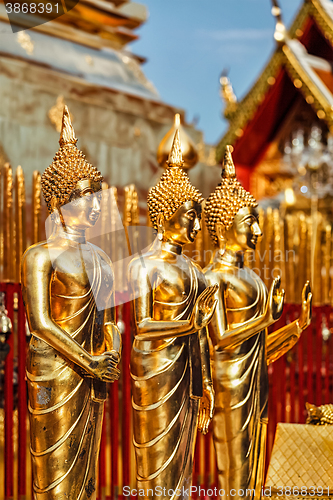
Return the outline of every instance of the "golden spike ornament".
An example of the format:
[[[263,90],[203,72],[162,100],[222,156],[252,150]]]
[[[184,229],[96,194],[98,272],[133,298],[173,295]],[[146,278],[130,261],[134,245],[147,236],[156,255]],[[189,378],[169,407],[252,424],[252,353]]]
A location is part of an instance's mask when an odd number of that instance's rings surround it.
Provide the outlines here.
[[[272,333],[268,334],[267,328],[281,318],[284,298],[280,276],[274,279],[269,292],[262,278],[244,264],[244,253],[255,249],[261,233],[257,203],[253,196],[243,188],[237,179],[231,155],[231,148],[227,147],[224,159],[222,181],[208,198],[205,207],[206,222],[215,250],[211,263],[203,270],[208,284],[219,284],[216,294],[217,306],[208,328],[214,349],[212,355],[214,388],[216,396],[216,406],[213,421],[213,438],[217,461],[219,490],[230,491],[234,490],[236,499],[260,499],[263,482],[267,427],[268,383],[268,364],[279,358],[296,343],[301,333],[311,322],[312,293],[308,281],[304,286],[302,294],[302,309],[300,318]]]
[[[179,129],[177,129],[175,133],[171,150],[168,158],[167,165],[170,167],[181,167],[185,164],[182,158],[182,154],[180,140],[179,133]]]
[[[157,238],[148,252],[132,260],[129,266],[129,285],[132,304],[132,325],[134,336],[130,366],[132,382],[132,399],[138,494],[143,499],[157,499],[162,491],[165,499],[175,498],[172,492],[182,492],[191,486],[194,453],[197,428],[206,434],[213,413],[214,395],[211,378],[207,326],[214,312],[215,304],[212,296],[216,290],[215,286],[207,287],[202,271],[198,265],[183,253],[183,246],[194,241],[200,228],[202,194],[191,185],[187,175],[180,166],[182,162],[179,134],[176,130],[168,165],[158,184],[149,191],[148,206],[152,224],[158,232]]]
[[[3,170],[3,249],[4,247],[3,256],[3,274],[2,279],[5,281],[13,282],[15,277],[14,275],[15,267],[14,229],[13,218],[13,190],[14,184],[12,167],[9,163],[5,163]]]
[[[116,325],[114,276],[111,261],[102,250],[86,241],[86,231],[93,227],[101,214],[101,175],[95,167],[87,163],[81,152],[76,148],[76,139],[67,108],[65,108],[59,150],[52,163],[42,175],[43,192],[54,222],[54,230],[47,241],[36,243],[27,250],[22,259],[22,291],[31,337],[28,350],[26,370],[28,387],[30,427],[30,445],[33,474],[33,494],[35,500],[55,500],[61,498],[88,500],[95,500],[97,489],[97,462],[99,453],[104,405],[107,392],[107,384],[117,380],[120,372],[117,367],[121,353],[121,337]]]
[[[21,275],[21,262],[22,256],[26,248],[26,204],[25,187],[24,176],[23,171],[21,166],[18,166],[16,171],[15,182],[15,189],[16,193],[15,200],[15,210],[16,246],[16,258],[15,281],[20,283]]]
[[[41,174],[37,171],[33,171],[32,192],[31,217],[32,223],[32,227],[31,244],[38,243],[41,238],[41,207],[42,209],[41,200],[42,195],[41,178]]]
[[[228,145],[226,147],[223,164],[222,178],[227,178],[231,179],[236,177],[236,173],[234,164],[232,156],[233,148],[232,146]]]

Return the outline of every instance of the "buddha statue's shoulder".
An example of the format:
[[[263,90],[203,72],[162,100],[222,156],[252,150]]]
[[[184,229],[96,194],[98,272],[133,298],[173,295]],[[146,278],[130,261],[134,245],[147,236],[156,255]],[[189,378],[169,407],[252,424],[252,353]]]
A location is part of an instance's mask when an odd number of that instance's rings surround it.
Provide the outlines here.
[[[230,281],[231,276],[235,274],[235,269],[227,265],[224,265],[220,263],[216,263],[212,262],[204,268],[203,272],[206,279],[209,285],[216,283],[226,282]]]
[[[112,262],[110,257],[106,254],[106,252],[99,247],[89,242],[88,245],[91,250],[98,258],[100,260],[102,265],[106,264],[112,268],[113,268]]]
[[[160,267],[164,262],[160,252],[152,250],[145,253],[135,257],[131,260],[128,266],[128,273],[129,277],[134,278],[138,275],[150,273],[155,269]]]
[[[36,263],[38,261],[47,261],[47,260],[51,261],[49,249],[49,245],[47,241],[42,241],[44,242],[39,242],[30,246],[24,253],[21,260],[22,264],[26,264],[26,265],[32,262]]]

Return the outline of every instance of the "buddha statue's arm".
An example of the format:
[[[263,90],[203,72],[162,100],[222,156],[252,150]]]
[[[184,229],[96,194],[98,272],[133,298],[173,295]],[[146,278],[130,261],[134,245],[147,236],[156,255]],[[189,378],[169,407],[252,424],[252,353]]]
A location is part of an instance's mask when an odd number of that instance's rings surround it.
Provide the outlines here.
[[[198,331],[202,365],[203,387],[203,397],[201,398],[199,412],[198,427],[201,432],[207,434],[210,422],[213,417],[215,401],[215,393],[213,387],[210,358],[210,353],[208,332],[207,327]]]
[[[217,304],[215,313],[209,325],[209,329],[212,333],[211,337],[214,339],[214,346],[216,350],[229,349],[233,349],[260,331],[266,328],[275,322],[281,315],[282,311],[284,292],[279,292],[280,282],[280,278],[276,278],[273,282],[269,295],[264,314],[259,316],[254,319],[246,321],[236,328],[229,328],[227,322],[225,296],[227,288],[227,282],[221,280],[219,288],[216,294]],[[206,273],[206,279],[209,284],[216,282],[216,276]],[[258,307],[262,308],[262,304],[258,304]]]
[[[135,322],[134,329],[135,337],[139,340],[154,340],[184,336],[193,332],[193,327],[191,328],[190,320],[164,321],[160,321],[152,319],[153,313],[153,290],[147,270],[138,262],[136,266],[132,265],[129,271],[129,281],[131,288]]]
[[[104,317],[104,327],[105,343],[106,351],[114,355],[117,362],[119,362],[121,357],[122,344],[122,340],[120,332],[117,326],[116,317],[116,312],[114,304],[114,287],[113,285],[112,296],[111,295],[112,306],[105,310]]]
[[[277,360],[296,344],[303,330],[311,323],[312,311],[312,297],[311,288],[309,282],[306,282],[302,291],[302,307],[300,317],[293,322],[267,335],[267,364],[270,364]]]
[[[83,369],[91,376],[111,381],[114,379],[112,375],[105,374],[110,363],[105,355],[100,364],[100,356],[92,356],[84,349],[65,331],[61,328],[52,320],[50,294],[50,286],[53,267],[49,255],[48,249],[40,245],[28,250],[23,257],[22,264],[22,294],[26,309],[28,322],[31,333],[48,344],[66,358]]]
[[[302,330],[299,324],[299,319],[293,322],[272,333],[267,335],[267,363],[268,365],[272,363],[278,359],[293,347],[297,342],[302,332]]]
[[[134,329],[135,337],[139,340],[157,340],[169,338],[185,336],[195,332],[206,325],[211,320],[215,305],[214,301],[210,300],[215,291],[215,287],[207,287],[199,297],[193,307],[191,316],[189,320],[177,320],[171,321],[157,320],[153,319],[153,290],[149,276],[146,268],[140,264],[135,266],[130,266],[129,275],[129,280],[131,288],[131,297],[134,307]],[[159,307],[163,308],[162,303]]]
[[[212,378],[210,358],[210,354],[209,341],[207,327],[202,329],[198,332],[200,348],[202,364],[203,383],[205,387],[206,386],[212,385]]]

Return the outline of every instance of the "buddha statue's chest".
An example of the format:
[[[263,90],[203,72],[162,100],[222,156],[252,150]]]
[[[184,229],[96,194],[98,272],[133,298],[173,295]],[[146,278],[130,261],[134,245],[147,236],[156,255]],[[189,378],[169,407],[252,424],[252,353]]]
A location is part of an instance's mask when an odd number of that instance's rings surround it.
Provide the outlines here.
[[[61,255],[54,264],[54,269],[52,279],[52,295],[80,296],[90,290],[94,272],[94,265],[91,258],[83,259],[82,255],[78,255],[78,252],[65,252],[64,255]]]
[[[229,282],[228,282],[225,301],[226,303],[227,319],[229,324],[238,324],[251,319],[261,314],[263,310],[264,302],[263,290],[260,282],[247,271],[242,269],[235,275],[231,277]]]
[[[164,270],[163,274],[158,274],[153,285],[153,311],[154,319],[168,321],[173,320],[182,314],[185,314],[191,304],[193,305],[197,295],[196,288],[196,278],[195,273],[191,268],[177,269],[171,266],[167,266]]]

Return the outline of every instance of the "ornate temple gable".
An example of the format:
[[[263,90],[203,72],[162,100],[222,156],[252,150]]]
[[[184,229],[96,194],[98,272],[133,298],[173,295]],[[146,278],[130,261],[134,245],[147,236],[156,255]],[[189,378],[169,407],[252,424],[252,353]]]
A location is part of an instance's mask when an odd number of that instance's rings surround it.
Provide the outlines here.
[[[295,39],[297,36],[309,52],[315,55],[319,55],[316,51],[320,48],[321,50],[320,56],[327,58],[323,53],[323,49],[328,45],[332,51],[333,43],[333,5],[331,0],[305,0],[289,31],[290,37]]]
[[[314,28],[317,19],[321,19],[320,29],[325,29],[324,33],[332,33],[333,41],[333,3],[328,0],[305,0],[287,38],[284,43],[277,47],[265,69],[247,95],[239,103],[229,119],[230,124],[227,132],[218,145],[216,151],[216,159],[219,164],[223,157],[225,146],[231,143],[234,147],[234,159],[245,187],[249,182],[249,175],[248,170],[256,166],[263,157],[268,147],[287,116],[296,100],[300,98],[304,101],[302,107],[311,107],[318,119],[322,121],[331,129],[333,125],[332,111],[333,107],[333,79],[331,75],[331,61],[333,57],[329,56],[331,47],[320,32],[319,38],[314,36],[318,32]],[[322,47],[326,43],[326,58],[313,55],[317,46]],[[312,53],[301,42],[303,36]],[[305,30],[312,26],[311,30]]]

